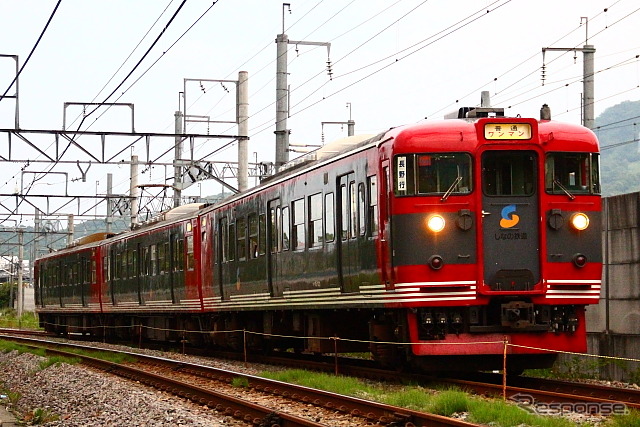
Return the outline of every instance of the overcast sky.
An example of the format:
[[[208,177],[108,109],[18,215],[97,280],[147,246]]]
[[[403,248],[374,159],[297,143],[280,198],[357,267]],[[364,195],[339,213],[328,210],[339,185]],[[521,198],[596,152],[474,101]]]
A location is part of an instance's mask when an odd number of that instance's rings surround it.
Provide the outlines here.
[[[322,121],[356,120],[356,133],[377,133],[389,127],[440,117],[460,106],[478,105],[482,89],[490,91],[493,105],[505,107],[507,115],[538,117],[541,104],[549,104],[554,119],[580,124],[582,53],[547,52],[545,86],[541,86],[542,47],[578,48],[585,44],[588,17],[588,43],[595,45],[595,115],[624,100],[640,100],[640,6],[636,0],[496,0],[427,0],[292,0],[290,13],[281,2],[261,0],[188,1],[138,68],[107,101],[135,104],[135,131],[171,133],[184,79],[236,79],[239,69],[249,72],[250,159],[274,161],[276,36],[284,27],[290,40],[332,43],[331,48],[289,45],[290,120],[291,144],[322,144]],[[102,102],[124,80],[181,5],[182,0],[63,0],[50,25],[20,77],[20,128],[25,129],[62,129],[64,102]],[[18,55],[22,66],[58,1],[51,0],[0,1],[0,54]],[[208,116],[213,120],[234,120],[234,86],[200,81],[187,83],[187,113]],[[75,181],[68,183],[68,194],[89,194],[106,192],[106,174],[111,172],[122,193],[128,188],[129,167],[91,167],[86,182]],[[130,131],[130,112],[124,108],[100,109],[83,121],[82,130]],[[20,186],[20,164],[7,166],[0,193],[9,193]],[[15,74],[15,62],[0,57],[0,95],[8,87]],[[190,124],[187,130],[192,133],[235,134],[237,129],[231,124],[212,126]],[[0,100],[0,128],[14,127],[14,100]],[[346,136],[347,128],[331,124],[323,129],[325,142]],[[201,156],[220,148],[226,141],[210,140],[193,148]],[[77,129],[81,107],[67,108],[67,127]],[[214,159],[236,161],[236,145],[218,151]],[[141,177],[141,182],[164,182],[163,171]],[[55,171],[69,171],[70,178],[79,178],[78,168],[59,165]],[[326,72],[327,55],[331,62],[332,80]],[[1,141],[0,155],[6,155],[6,140]],[[144,144],[135,148],[136,155],[144,152]],[[129,161],[130,150],[122,154],[122,160]],[[14,142],[14,155],[22,147]],[[96,144],[86,149],[100,151]]]

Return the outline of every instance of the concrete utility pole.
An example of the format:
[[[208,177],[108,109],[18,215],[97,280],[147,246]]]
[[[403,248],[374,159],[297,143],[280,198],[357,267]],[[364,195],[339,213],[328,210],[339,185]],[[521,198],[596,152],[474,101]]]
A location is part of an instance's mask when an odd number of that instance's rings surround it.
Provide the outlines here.
[[[113,201],[111,197],[113,193],[112,180],[112,174],[108,172],[107,177],[107,192],[106,199],[107,211],[105,220],[106,222],[106,232],[109,233],[111,232],[111,228],[113,221]]]
[[[276,94],[276,152],[275,163],[276,171],[280,170],[281,166],[289,160],[289,138],[290,130],[287,129],[287,119],[289,115],[289,96],[287,62],[287,52],[289,44],[303,45],[326,46],[328,54],[327,63],[327,68],[330,79],[332,74],[331,67],[331,63],[329,57],[330,47],[331,43],[325,42],[291,41],[285,33],[285,26],[284,22],[285,8],[291,12],[289,3],[283,3],[282,34],[277,35],[276,41],[277,47]]]
[[[67,238],[67,245],[71,245],[73,241],[74,237],[74,215],[69,213],[68,217]]]
[[[24,302],[23,279],[23,267],[22,269],[24,253],[23,236],[23,230],[19,228],[18,233],[18,278],[17,307],[17,315],[20,320],[23,312]]]
[[[131,160],[131,165],[130,194],[130,201],[131,199],[130,208],[131,228],[138,224],[137,218],[138,220],[138,155],[132,155]]]
[[[174,188],[173,192],[174,196],[174,207],[179,207],[181,202],[181,177],[182,167],[177,163],[182,157],[182,143],[183,139],[180,135],[175,137],[174,176]],[[175,134],[179,135],[183,134],[183,115],[181,111],[176,111],[174,115],[175,119]]]
[[[594,97],[594,55],[596,50],[593,45],[588,44],[588,17],[581,17],[581,24],[584,20],[586,29],[585,45],[581,48],[542,48],[543,58],[542,81],[543,86],[546,76],[546,66],[544,62],[545,51],[581,51],[583,54],[583,85],[582,108],[582,125],[593,130],[595,120],[594,107],[595,98]]]
[[[238,128],[238,186],[239,191],[247,190],[248,186],[248,120],[249,116],[248,111],[248,72],[244,71],[239,71],[238,76],[237,96],[238,98],[237,104],[238,110],[237,116]]]

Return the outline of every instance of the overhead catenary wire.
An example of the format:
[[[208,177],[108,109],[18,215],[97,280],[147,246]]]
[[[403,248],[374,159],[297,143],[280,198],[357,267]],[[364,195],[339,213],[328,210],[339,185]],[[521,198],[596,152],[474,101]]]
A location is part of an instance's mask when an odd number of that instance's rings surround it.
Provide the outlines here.
[[[16,74],[16,75],[5,91],[1,97],[0,95],[0,101],[5,97],[11,88],[13,86],[31,58],[39,44],[48,28],[56,13],[60,5],[62,0],[58,0],[55,7],[47,21],[42,31],[29,54],[27,58]]]

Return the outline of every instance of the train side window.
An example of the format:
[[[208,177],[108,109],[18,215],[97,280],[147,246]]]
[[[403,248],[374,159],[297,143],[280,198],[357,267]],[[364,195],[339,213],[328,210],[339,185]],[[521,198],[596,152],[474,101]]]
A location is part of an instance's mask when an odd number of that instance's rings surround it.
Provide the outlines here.
[[[259,214],[259,221],[258,228],[259,226],[258,250],[258,254],[261,256],[266,254],[266,214]]]
[[[358,184],[358,212],[359,218],[358,222],[359,226],[359,235],[364,237],[366,230],[366,221],[365,221],[367,210],[365,206],[365,187],[363,183]]]
[[[165,265],[166,253],[164,244],[161,243],[157,245],[158,259],[158,273],[160,274],[164,274],[165,272]],[[193,239],[193,236],[189,236],[190,239]]]
[[[248,215],[249,239],[249,258],[253,259],[257,258],[259,253],[258,246],[259,237],[258,216],[254,213]]]
[[[293,246],[293,250],[304,250],[306,245],[305,230],[305,220],[304,203],[304,199],[300,199],[293,202],[292,205],[293,227],[292,232]]]
[[[114,268],[114,279],[118,281],[121,277],[122,261],[122,253],[118,252],[115,257]]]
[[[109,281],[110,279],[109,274],[110,270],[108,264],[108,259],[106,255],[105,254],[102,258],[102,268],[103,280],[105,281]]]
[[[282,238],[281,242],[279,246],[282,251],[286,251],[290,249],[290,213],[288,207],[283,207],[281,211],[282,219]]]
[[[340,185],[340,200],[341,210],[340,214],[341,234],[341,240],[348,240],[349,222],[349,209],[348,202],[347,189],[346,185]]]
[[[332,242],[335,238],[335,231],[334,208],[334,194],[332,193],[325,194],[324,215],[325,226],[324,231],[324,240],[327,242]]]
[[[367,181],[368,187],[368,201],[367,218],[368,228],[369,226],[368,235],[373,236],[377,235],[378,230],[377,209],[378,199],[377,176],[369,176]]]
[[[322,193],[319,193],[309,196],[309,247],[318,247],[322,246],[323,237],[322,224],[323,214],[322,205]]]
[[[170,245],[168,241],[163,244],[164,246],[165,255],[164,264],[164,271],[168,273],[169,271],[170,273],[170,254],[171,256],[170,249]],[[135,267],[135,262],[134,264],[134,269]]]
[[[280,207],[273,207],[270,202],[269,213],[270,237],[270,253],[278,253],[280,246]]]
[[[358,234],[358,206],[357,195],[356,184],[353,180],[349,185],[349,193],[350,198],[349,209],[350,220],[349,237],[354,239]]]
[[[229,249],[228,228],[228,223],[226,218],[222,218],[219,222],[220,237],[221,245],[221,262],[228,262]]]
[[[177,270],[180,271],[184,271],[184,241],[178,237],[177,242]]]
[[[148,274],[149,263],[148,254],[148,247],[142,245],[141,250],[141,276],[147,276]]]
[[[229,233],[228,237],[229,245],[229,250],[228,254],[229,258],[229,261],[233,261],[235,259],[236,249],[236,236],[235,225],[236,224],[233,223],[229,224]]]
[[[125,248],[122,253],[122,258],[121,275],[121,279],[125,279],[128,278],[128,257],[129,253]]]
[[[193,271],[195,268],[194,243],[193,235],[188,235],[190,236],[186,236],[187,254],[187,270]]]
[[[137,255],[135,250],[133,249],[129,249],[128,264],[129,277],[133,279],[136,275],[136,268],[137,264],[136,255]]]
[[[246,260],[247,256],[247,248],[246,239],[247,235],[246,218],[243,217],[236,220],[237,235],[237,240],[238,260],[242,261]]]
[[[157,273],[157,248],[155,244],[150,245],[150,275],[154,277]]]

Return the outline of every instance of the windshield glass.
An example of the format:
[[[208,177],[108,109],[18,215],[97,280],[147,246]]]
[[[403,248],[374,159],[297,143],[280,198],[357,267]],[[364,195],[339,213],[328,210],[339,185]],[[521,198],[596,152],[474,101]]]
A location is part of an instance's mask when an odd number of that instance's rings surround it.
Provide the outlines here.
[[[598,153],[582,153],[558,152],[548,154],[545,164],[545,185],[547,193],[556,194],[563,194],[567,191],[573,194],[600,194]]]
[[[472,189],[471,182],[471,156],[465,153],[426,153],[424,154],[414,154],[400,155],[396,157],[396,183],[395,187],[396,195],[441,195],[447,193],[453,195],[470,193]]]

